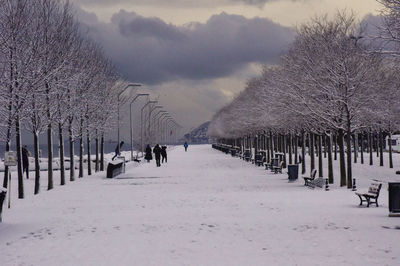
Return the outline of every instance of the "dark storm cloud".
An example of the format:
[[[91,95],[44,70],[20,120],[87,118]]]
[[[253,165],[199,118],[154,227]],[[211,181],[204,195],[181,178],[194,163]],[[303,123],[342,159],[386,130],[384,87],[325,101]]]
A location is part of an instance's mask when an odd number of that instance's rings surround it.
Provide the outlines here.
[[[203,1],[195,0],[112,0],[114,1],[106,0],[71,0],[75,3],[79,5],[96,6],[108,6],[118,4],[124,4],[147,5],[167,6],[188,7],[212,7],[225,6],[240,3],[250,5],[262,6],[268,2],[281,1],[279,0],[217,0],[219,1],[211,0],[201,0]],[[291,0],[294,1],[300,1],[298,0]]]
[[[112,17],[111,22],[107,24],[98,22],[94,24],[92,16],[88,15],[82,16],[84,21],[89,18],[90,32],[103,46],[106,53],[110,56],[121,71],[128,79],[149,84],[155,84],[167,81],[181,79],[210,79],[228,76],[250,63],[273,63],[291,41],[294,35],[292,30],[277,24],[267,19],[261,18],[248,19],[242,16],[223,13],[211,17],[205,24],[195,23],[184,26],[177,26],[166,23],[158,18],[146,18],[131,12],[121,11]]]

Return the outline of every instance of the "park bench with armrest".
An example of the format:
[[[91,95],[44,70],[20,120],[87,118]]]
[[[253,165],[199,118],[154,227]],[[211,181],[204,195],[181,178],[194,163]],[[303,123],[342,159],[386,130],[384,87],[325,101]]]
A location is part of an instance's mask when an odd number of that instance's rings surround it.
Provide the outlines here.
[[[366,201],[367,205],[368,208],[371,203],[375,203],[378,208],[378,199],[382,185],[382,183],[374,182],[373,181],[368,189],[368,192],[355,192],[355,194],[359,197],[360,201],[360,206],[364,204],[362,203]],[[370,201],[373,200],[375,201]]]
[[[255,157],[255,164],[258,166],[262,166],[264,163],[264,158],[263,154],[259,153],[261,154],[256,154]]]
[[[305,186],[309,186],[310,181],[313,181],[315,179],[317,171],[318,170],[314,169],[311,172],[310,177],[303,177],[303,178],[305,182],[304,186],[305,184]]]
[[[283,163],[283,161],[280,161],[278,166],[274,166],[272,170],[275,174],[280,173],[282,173]]]

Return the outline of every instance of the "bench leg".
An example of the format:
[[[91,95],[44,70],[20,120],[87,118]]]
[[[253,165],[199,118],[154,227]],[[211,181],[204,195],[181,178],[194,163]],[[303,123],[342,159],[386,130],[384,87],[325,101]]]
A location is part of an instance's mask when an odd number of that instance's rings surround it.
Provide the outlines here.
[[[370,203],[370,198],[368,197],[366,197],[367,203],[367,207],[369,207]]]
[[[362,206],[363,204],[363,200],[361,196],[359,194],[358,196],[360,200],[360,202],[359,206]]]

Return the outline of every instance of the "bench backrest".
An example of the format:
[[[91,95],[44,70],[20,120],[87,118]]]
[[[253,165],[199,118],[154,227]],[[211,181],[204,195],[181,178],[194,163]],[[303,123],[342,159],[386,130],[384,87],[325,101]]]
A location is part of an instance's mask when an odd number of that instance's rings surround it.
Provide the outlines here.
[[[373,194],[377,196],[379,196],[379,193],[382,186],[382,183],[380,183],[372,182],[368,190],[368,193]]]
[[[263,159],[263,155],[261,154],[256,154],[255,156],[255,160],[258,161],[264,160]]]

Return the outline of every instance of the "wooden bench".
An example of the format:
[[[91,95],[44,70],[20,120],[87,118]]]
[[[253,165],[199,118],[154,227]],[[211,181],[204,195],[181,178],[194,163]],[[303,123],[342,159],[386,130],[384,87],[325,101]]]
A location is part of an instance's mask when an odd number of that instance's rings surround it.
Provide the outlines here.
[[[280,161],[278,166],[274,166],[272,170],[275,174],[280,173],[282,173],[283,161]]]
[[[243,157],[246,161],[250,161],[251,159],[251,152],[247,150],[246,150],[243,155]]]
[[[355,194],[359,197],[360,201],[360,206],[364,204],[362,203],[366,201],[367,205],[368,208],[371,203],[375,203],[378,208],[378,199],[379,195],[382,185],[382,183],[374,182],[373,181],[368,189],[368,192],[361,193],[359,192],[355,192]],[[370,201],[373,200],[375,201]]]
[[[305,184],[305,186],[309,186],[311,181],[314,181],[316,176],[317,170],[315,169],[314,168],[311,172],[310,177],[303,177],[303,178],[305,182],[304,186]]]
[[[256,154],[255,157],[255,161],[254,163],[258,166],[262,166],[264,163],[264,156],[261,154]]]
[[[317,187],[322,188],[325,183],[325,179],[322,177],[318,177],[313,180],[309,181],[307,185],[309,188],[313,188]]]

